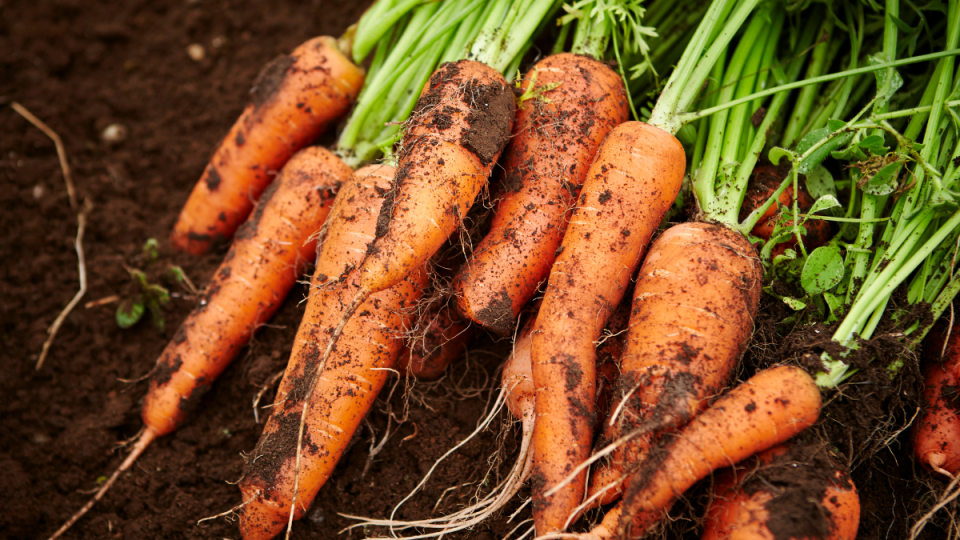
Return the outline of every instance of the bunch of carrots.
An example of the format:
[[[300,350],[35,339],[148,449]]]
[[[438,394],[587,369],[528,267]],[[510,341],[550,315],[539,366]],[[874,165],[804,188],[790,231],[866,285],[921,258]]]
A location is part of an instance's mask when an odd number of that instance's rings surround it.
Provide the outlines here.
[[[409,522],[388,518],[359,518],[358,524],[421,530],[420,539],[472,528],[511,501],[527,481],[532,489],[533,530],[540,538],[640,538],[654,529],[682,494],[713,472],[743,463],[714,486],[714,501],[706,512],[705,538],[855,538],[859,519],[856,489],[836,457],[799,434],[818,422],[822,403],[856,371],[850,360],[890,317],[905,351],[914,352],[960,290],[959,272],[960,79],[954,71],[960,38],[960,1],[950,0],[935,20],[916,8],[901,13],[899,1],[836,6],[705,0],[680,11],[664,0],[480,0],[454,1],[380,0],[341,38],[318,37],[268,64],[255,82],[252,101],[220,144],[191,194],[170,237],[174,247],[200,256],[233,239],[218,273],[157,362],[143,408],[144,427],[131,452],[89,503],[51,537],[56,538],[93,506],[154,440],[176,430],[309,266],[314,267],[304,314],[260,441],[246,459],[237,507],[244,540],[274,538],[306,513],[392,372],[436,379],[481,330],[513,341],[495,407],[478,429],[488,426],[504,406],[522,425],[521,453],[506,479],[476,503],[451,515]],[[783,331],[819,324],[830,326],[834,344],[810,373],[785,359],[735,383],[762,302],[784,302],[794,313],[780,324]],[[957,408],[941,384],[960,381],[956,358],[929,370],[928,407],[916,433],[918,460],[958,483],[957,420],[926,417]],[[759,473],[815,455],[822,471],[805,471],[813,480],[755,481]],[[787,530],[779,514],[797,497],[823,510],[812,529]],[[333,150],[310,145],[335,124],[341,132]],[[585,530],[577,520],[601,506],[603,519]],[[885,367],[893,379],[903,362]]]

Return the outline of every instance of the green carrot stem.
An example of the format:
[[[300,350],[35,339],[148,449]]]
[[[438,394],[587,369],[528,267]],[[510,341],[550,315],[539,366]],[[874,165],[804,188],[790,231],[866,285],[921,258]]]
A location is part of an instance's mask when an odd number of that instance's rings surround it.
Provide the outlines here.
[[[805,124],[818,90],[818,84],[811,84],[803,87],[799,95],[793,112],[784,131],[781,145],[787,148],[792,148],[802,135],[801,130]],[[816,12],[823,18],[818,32],[819,42],[814,48],[806,74],[806,79],[812,79],[818,77],[829,67],[826,63],[827,54],[834,38],[833,33],[835,22],[834,17],[830,16],[823,9]]]

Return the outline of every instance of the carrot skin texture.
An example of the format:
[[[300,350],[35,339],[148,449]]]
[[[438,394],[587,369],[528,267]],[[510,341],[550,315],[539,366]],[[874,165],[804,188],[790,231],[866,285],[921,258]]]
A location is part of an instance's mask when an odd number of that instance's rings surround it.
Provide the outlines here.
[[[337,325],[357,286],[358,274],[350,269],[359,263],[373,234],[380,195],[389,185],[392,169],[384,165],[362,168],[346,183],[330,218],[330,223],[324,235],[306,311],[295,340],[290,362],[280,385],[271,414],[254,454],[259,459],[247,461],[240,486],[245,505],[241,515],[240,529],[244,540],[271,538],[286,527],[292,504],[298,429],[307,389],[333,327]],[[348,323],[345,336],[323,367],[307,415],[301,459],[300,480],[297,489],[294,519],[302,517],[325,482],[383,386],[403,344],[403,335],[415,315],[415,306],[426,284],[426,271],[416,271],[396,286],[371,297],[361,307],[361,312]]]
[[[664,446],[651,453],[640,470],[629,479],[617,530],[622,538],[640,537],[671,505],[673,501],[698,481],[717,469],[735,464],[750,456],[787,440],[813,424],[818,418],[821,405],[821,396],[815,381],[804,371],[794,366],[780,366],[762,371],[732,390],[695,418]]]
[[[510,134],[515,109],[513,93],[501,75],[489,66],[468,60],[440,65],[425,87],[408,123],[399,155],[396,179],[382,206],[376,232],[377,240],[361,266],[361,289],[371,292],[383,290],[400,281],[410,271],[422,267],[457,228],[483,188]]]
[[[311,238],[321,227],[331,208],[337,188],[351,173],[351,169],[331,152],[319,147],[310,147],[293,157],[258,204],[256,211],[240,230],[234,243],[206,290],[200,304],[183,323],[159,358],[142,411],[144,423],[159,436],[170,433],[182,423],[191,407],[248,342],[255,329],[275,313],[308,263],[315,258],[317,241]]]
[[[919,461],[929,469],[939,472],[945,471],[953,475],[960,473],[960,405],[956,391],[960,377],[960,325],[955,325],[951,331],[944,351],[943,344],[943,332],[932,333],[925,342],[925,375],[922,412],[918,424],[914,431],[914,452]],[[944,354],[942,362],[938,355]]]
[[[679,141],[667,132],[641,122],[627,122],[612,130],[604,140],[589,171],[550,275],[547,290],[537,320],[533,338],[533,374],[537,392],[534,434],[534,472],[533,508],[536,530],[539,535],[561,530],[574,509],[582,500],[585,487],[584,474],[547,499],[543,494],[566,477],[589,456],[595,421],[596,342],[611,313],[620,302],[651,238],[679,191],[685,170],[685,154]]]
[[[784,534],[775,535],[768,526],[771,515],[768,504],[777,496],[797,487],[790,485],[778,485],[770,490],[753,487],[749,490],[744,489],[745,478],[736,476],[731,469],[718,474],[713,490],[714,497],[707,509],[704,521],[704,531],[700,540],[774,540]],[[860,516],[859,498],[855,485],[836,468],[835,481],[825,487],[825,491],[818,504],[822,507],[827,536],[817,535],[825,540],[855,540],[858,529]],[[798,483],[817,474],[809,469],[822,463],[787,462],[779,466],[789,466]],[[758,467],[770,466],[776,457],[787,452],[787,446],[779,445],[756,456],[753,466]],[[742,474],[746,471],[737,471]]]
[[[334,38],[323,36],[309,40],[298,47],[288,56],[280,56],[264,67],[253,88],[253,102],[248,105],[217,148],[181,212],[171,237],[172,244],[180,250],[196,255],[204,255],[214,242],[229,239],[252,210],[253,204],[292,155],[309,144],[346,113],[360,91],[364,78],[364,71],[340,52]]]
[[[629,397],[624,410],[612,425],[605,423],[603,441],[612,441],[633,430],[651,423],[659,430],[682,427],[707,406],[709,399],[718,394],[727,386],[751,336],[761,294],[763,269],[751,244],[744,236],[722,225],[703,223],[683,223],[667,230],[652,244],[637,277],[625,350],[621,360],[621,374],[618,395]],[[655,431],[638,436],[613,454],[611,461],[591,478],[590,494],[620,480],[634,464],[642,463],[650,449]],[[597,504],[608,504],[617,498],[621,490],[615,487],[607,490]]]
[[[569,216],[589,167],[604,137],[615,127],[629,119],[628,103],[621,77],[605,64],[586,56],[561,53],[538,62],[524,77],[521,89],[527,92],[532,81],[536,88],[549,89],[526,101],[517,112],[511,143],[505,151],[503,194],[497,205],[488,235],[479,243],[455,281],[459,310],[468,318],[501,335],[512,333],[517,315],[548,275],[564,234]]]

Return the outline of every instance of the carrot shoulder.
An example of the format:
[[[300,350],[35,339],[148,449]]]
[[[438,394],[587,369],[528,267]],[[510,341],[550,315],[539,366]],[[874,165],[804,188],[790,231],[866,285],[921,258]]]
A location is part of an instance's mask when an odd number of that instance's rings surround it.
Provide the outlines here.
[[[392,288],[372,296],[346,326],[346,333],[323,366],[319,364],[333,328],[338,324],[358,285],[359,275],[353,268],[359,263],[373,237],[380,199],[392,176],[392,169],[384,166],[362,168],[345,185],[331,214],[329,224],[324,234],[307,308],[295,340],[289,363],[260,441],[246,464],[240,486],[243,498],[240,527],[244,540],[272,538],[285,527],[292,511],[294,520],[301,518],[329,476],[384,384],[402,346],[404,336],[416,314],[416,304],[426,284],[426,271],[416,271]],[[298,481],[296,477],[298,440],[301,416],[307,406]]]
[[[338,50],[335,38],[323,36],[312,39],[302,44],[289,55],[279,56],[266,66],[255,81],[250,103],[219,145],[189,197],[175,225],[171,240],[178,249],[197,255],[205,253],[214,242],[229,239],[251,211],[255,202],[276,174],[293,154],[310,144],[334,122],[344,115],[359,92],[365,73]]]
[[[538,535],[560,530],[584,496],[584,473],[548,499],[544,493],[564,479],[589,456],[595,421],[596,342],[610,314],[620,302],[654,231],[679,191],[685,169],[684,151],[680,143],[669,133],[644,123],[627,122],[612,130],[603,142],[589,171],[550,275],[547,289],[533,335],[533,375],[536,388],[536,420],[534,435],[533,511]]]
[[[914,450],[918,460],[931,470],[951,476],[960,471],[960,406],[957,389],[960,384],[960,325],[955,325],[949,333],[949,338],[943,351],[943,341],[938,334],[934,333],[929,336],[925,345],[925,374],[922,412],[914,433]],[[945,353],[942,361],[938,358],[941,352]]]
[[[504,335],[513,331],[514,320],[548,275],[588,169],[604,137],[616,126],[628,119],[627,96],[620,76],[605,64],[586,56],[561,53],[538,62],[524,77],[521,89],[532,97],[522,102],[516,116],[513,139],[505,151],[502,192],[488,234],[478,245],[457,278],[456,285],[459,309],[465,316],[489,329]]]
[[[617,417],[605,424],[603,442],[613,441],[634,430],[647,426],[652,428],[629,442],[613,454],[613,459],[591,477],[590,492],[607,491],[597,504],[608,504],[617,497],[621,478],[644,459],[657,431],[683,426],[707,406],[707,401],[726,387],[752,334],[754,318],[759,306],[762,282],[762,268],[752,246],[744,236],[722,225],[701,223],[685,223],[669,228],[652,244],[637,277],[617,395],[624,403],[616,405]]]

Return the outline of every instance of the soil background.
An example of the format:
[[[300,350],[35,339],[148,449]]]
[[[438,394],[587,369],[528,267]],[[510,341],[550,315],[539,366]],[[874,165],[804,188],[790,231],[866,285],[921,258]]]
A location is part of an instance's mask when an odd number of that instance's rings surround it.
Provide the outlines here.
[[[118,328],[114,319],[115,304],[85,308],[84,303],[131,291],[127,267],[142,267],[141,247],[149,237],[161,241],[161,256],[152,271],[177,263],[199,287],[208,281],[224,253],[195,258],[172,253],[166,240],[177,214],[218,141],[241,112],[260,67],[314,35],[338,35],[360,15],[368,2],[208,0],[157,1],[0,0],[0,329],[0,538],[45,538],[88,500],[90,491],[123,460],[117,445],[140,430],[139,405],[147,383],[120,381],[143,378],[193,303],[179,287],[166,310],[167,332],[163,335],[145,321],[126,331]],[[205,397],[193,419],[176,432],[157,441],[101,502],[64,537],[74,539],[239,538],[236,524],[221,518],[198,526],[197,521],[239,504],[239,491],[229,483],[241,477],[242,453],[253,449],[263,427],[254,420],[252,399],[268,378],[284,367],[301,314],[302,285]],[[509,346],[483,335],[471,345],[471,353],[438,383],[406,386],[401,380],[389,400],[384,395],[307,516],[295,525],[293,538],[330,538],[351,522],[338,513],[382,517],[414,487],[436,458],[470,432],[489,404],[493,378]],[[516,432],[505,419],[448,458],[428,486],[397,515],[409,519],[460,508],[481,487],[497,481],[516,450]],[[865,499],[862,538],[903,538],[908,514],[917,510],[910,493],[928,493],[927,488],[904,480],[917,474],[908,453],[909,435],[902,435],[880,456],[888,465],[864,468],[854,476]],[[89,286],[82,304],[66,319],[42,371],[33,369],[48,327],[77,289],[76,218],[70,207],[53,142],[5,105],[15,99],[63,137],[80,201],[92,204],[84,240]],[[459,536],[486,540],[503,537],[530,514],[528,506],[512,524],[501,515]],[[371,439],[387,432],[389,414],[407,421],[389,423],[391,435],[383,451],[370,460]],[[101,141],[101,130],[116,122],[126,127],[126,139],[114,144]],[[204,46],[205,58],[196,62],[186,52],[193,42]],[[696,524],[678,519],[679,535],[694,536]],[[926,531],[931,539],[944,532],[936,525]],[[343,538],[363,536],[359,529]]]

